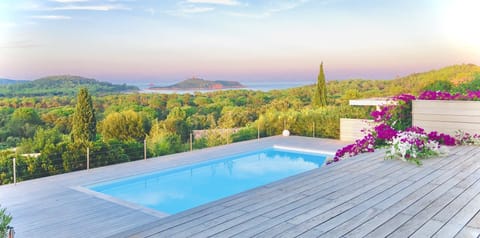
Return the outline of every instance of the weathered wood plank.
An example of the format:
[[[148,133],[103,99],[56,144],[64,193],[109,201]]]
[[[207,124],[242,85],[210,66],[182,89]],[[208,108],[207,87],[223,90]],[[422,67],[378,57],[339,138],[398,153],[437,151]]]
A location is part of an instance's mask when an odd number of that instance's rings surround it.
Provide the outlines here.
[[[423,210],[417,206],[412,206],[405,210],[403,213],[414,215],[414,217],[401,226],[390,236],[395,237],[403,237],[406,235],[410,235],[412,234],[436,214],[443,209],[456,198],[465,191],[465,186],[468,187],[478,180],[480,177],[479,169],[477,171],[467,178],[463,180],[448,191],[440,196],[433,199],[431,203]]]
[[[364,236],[383,224],[409,206],[430,192],[437,187],[432,181],[438,180],[439,181],[446,181],[456,174],[451,170],[437,170],[430,174],[409,187],[396,194],[393,196],[374,206],[376,208],[384,210],[384,211],[355,229],[346,235],[348,237],[355,237]],[[465,164],[474,160],[470,157],[463,161]]]
[[[452,237],[462,230],[466,225],[480,210],[480,193],[476,193],[478,194],[470,201],[441,228],[435,235],[435,237]]]
[[[463,229],[454,237],[457,238],[467,238],[476,237],[478,238],[480,235],[480,229],[470,227],[466,226],[467,227],[463,227]]]

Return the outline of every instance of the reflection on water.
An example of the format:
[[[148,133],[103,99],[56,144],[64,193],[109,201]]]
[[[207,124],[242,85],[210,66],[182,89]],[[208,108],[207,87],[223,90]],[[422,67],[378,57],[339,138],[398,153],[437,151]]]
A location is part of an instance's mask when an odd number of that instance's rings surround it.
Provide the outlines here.
[[[172,214],[253,188],[322,166],[326,156],[285,151],[274,149],[269,149],[261,151],[233,157],[165,172],[99,185],[90,187],[91,189],[131,202],[143,205],[163,212]]]

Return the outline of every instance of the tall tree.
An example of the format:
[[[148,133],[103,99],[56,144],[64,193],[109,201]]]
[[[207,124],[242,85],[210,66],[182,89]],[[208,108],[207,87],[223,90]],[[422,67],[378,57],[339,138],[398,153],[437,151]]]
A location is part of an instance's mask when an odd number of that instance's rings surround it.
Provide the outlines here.
[[[77,102],[75,111],[73,115],[72,132],[72,136],[73,142],[85,145],[94,140],[96,135],[96,119],[91,96],[89,94],[87,88],[81,88],[78,94],[77,98]]]
[[[326,96],[327,92],[326,91],[326,83],[325,76],[323,68],[323,61],[320,65],[320,71],[318,76],[317,83],[313,100],[313,105],[317,107],[325,107],[327,104]]]

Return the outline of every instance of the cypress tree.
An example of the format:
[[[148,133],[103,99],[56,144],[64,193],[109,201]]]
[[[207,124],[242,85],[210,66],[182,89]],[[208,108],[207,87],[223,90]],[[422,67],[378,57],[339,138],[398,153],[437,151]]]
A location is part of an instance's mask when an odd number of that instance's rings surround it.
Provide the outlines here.
[[[80,88],[77,98],[77,102],[75,111],[73,115],[72,134],[72,138],[73,142],[85,145],[89,142],[94,140],[96,135],[96,119],[91,96],[89,94],[87,88]]]
[[[315,90],[314,98],[313,101],[313,105],[317,107],[324,107],[327,105],[326,94],[327,96],[326,83],[325,76],[323,68],[323,61],[320,65],[320,71],[317,80],[317,84]]]

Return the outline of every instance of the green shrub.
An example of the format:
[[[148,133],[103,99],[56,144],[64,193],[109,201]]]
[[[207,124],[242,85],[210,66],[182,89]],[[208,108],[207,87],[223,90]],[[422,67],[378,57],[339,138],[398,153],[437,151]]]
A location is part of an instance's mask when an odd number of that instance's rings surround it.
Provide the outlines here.
[[[454,86],[451,81],[447,80],[437,80],[430,84],[425,87],[424,90],[433,91],[451,91]]]
[[[2,209],[0,205],[0,237],[7,237],[8,228],[10,221],[11,223],[12,217],[10,216],[11,215],[6,213],[6,208],[4,208]]]
[[[258,133],[257,128],[251,127],[248,127],[240,129],[237,133],[236,133],[232,135],[232,141],[235,142],[243,141],[248,140],[254,139],[258,137]]]

